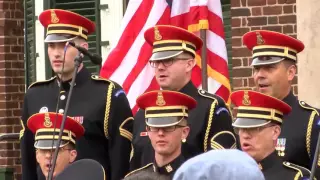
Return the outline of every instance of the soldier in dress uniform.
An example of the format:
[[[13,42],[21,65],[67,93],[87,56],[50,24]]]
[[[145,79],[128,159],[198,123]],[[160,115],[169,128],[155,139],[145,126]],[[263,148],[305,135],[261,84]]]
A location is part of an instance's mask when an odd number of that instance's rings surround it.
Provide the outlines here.
[[[75,148],[76,140],[83,136],[84,132],[84,128],[81,124],[69,117],[66,118],[64,131],[62,135],[62,140],[59,146],[57,142],[59,137],[60,127],[62,124],[63,115],[52,112],[47,112],[43,113],[38,113],[33,115],[28,119],[27,124],[28,129],[34,133],[35,137],[35,141],[34,146],[36,150],[36,158],[43,173],[48,180],[48,174],[50,170],[52,160],[55,148],[59,147],[59,152],[55,166],[53,177],[55,178],[57,174],[61,172],[71,163],[75,161],[77,154],[77,152]],[[53,122],[56,118],[56,128],[55,130]]]
[[[310,106],[303,101],[299,101],[293,94],[291,85],[296,73],[297,54],[304,49],[304,44],[300,41],[287,35],[272,31],[259,30],[246,33],[243,37],[243,42],[253,53],[253,58],[251,66],[254,68],[254,73],[253,77],[256,88],[258,91],[272,96],[284,101],[292,107],[292,112],[284,116],[284,122],[281,133],[277,142],[277,147],[278,155],[282,157],[285,160],[310,169],[311,167],[316,147],[319,130],[320,119],[318,110]],[[318,169],[315,177],[320,178],[320,172]],[[319,159],[317,168],[319,168],[320,162]]]
[[[231,95],[231,101],[238,108],[235,122],[233,124],[235,131],[239,136],[240,139],[241,149],[248,154],[259,163],[260,168],[264,175],[266,180],[292,180],[300,178],[308,178],[310,175],[310,171],[305,168],[282,160],[275,149],[275,145],[280,134],[281,130],[281,125],[283,121],[283,116],[287,114],[291,111],[291,107],[282,101],[273,97],[254,91],[243,90],[234,92]]]
[[[188,123],[188,112],[196,106],[196,100],[189,96],[175,91],[157,90],[159,91],[150,91],[138,97],[137,104],[141,109],[145,110],[145,121],[147,134],[151,142],[151,144],[155,152],[154,162],[147,165],[139,169],[133,171],[125,177],[129,177],[133,175],[138,177],[146,172],[154,172],[159,178],[168,179],[172,179],[175,172],[185,160],[185,159],[181,153],[182,142],[185,142],[190,130]]]
[[[155,70],[155,75],[157,82],[162,89],[176,91],[186,94],[197,100],[197,107],[190,111],[188,121],[192,130],[182,148],[182,153],[187,159],[212,149],[236,148],[236,140],[233,132],[231,115],[228,107],[223,100],[219,96],[213,95],[203,90],[198,90],[196,86],[192,83],[191,78],[192,70],[196,64],[195,60],[196,52],[202,48],[202,40],[195,35],[181,28],[167,25],[160,25],[149,28],[144,34],[146,42],[153,46],[152,55],[150,59],[150,64]],[[154,153],[153,149],[147,136],[145,130],[145,114],[143,110],[139,110],[135,116],[133,135],[133,144],[134,150],[133,157],[131,161],[131,169],[136,169],[145,165],[153,161]]]
[[[133,121],[132,114],[126,95],[121,87],[114,82],[91,74],[81,63],[75,79],[75,83],[67,115],[71,117],[84,126],[85,130],[84,136],[77,140],[76,149],[78,153],[77,159],[81,159],[86,158],[98,161],[105,169],[107,179],[118,180],[122,178],[128,173],[131,148],[132,130],[132,125]],[[22,174],[22,180],[30,180],[43,179],[43,176],[36,162],[34,143],[34,137],[31,131],[26,125],[28,118],[34,114],[41,112],[53,112],[64,113],[65,108],[70,89],[72,77],[75,69],[74,63],[75,57],[80,53],[77,49],[71,46],[67,46],[67,41],[73,41],[75,44],[84,48],[88,48],[88,35],[94,31],[95,27],[94,23],[88,19],[75,13],[68,11],[56,9],[50,9],[43,12],[38,16],[41,23],[47,30],[45,41],[48,45],[48,54],[52,70],[58,75],[48,80],[34,83],[30,85],[25,95],[22,116],[21,120],[23,128],[21,132]]]

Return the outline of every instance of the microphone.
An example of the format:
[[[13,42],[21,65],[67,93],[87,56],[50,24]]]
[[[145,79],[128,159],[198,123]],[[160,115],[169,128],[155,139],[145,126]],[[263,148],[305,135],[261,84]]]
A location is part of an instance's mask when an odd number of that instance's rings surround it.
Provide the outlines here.
[[[102,60],[101,56],[97,55],[99,54],[91,53],[86,49],[82,47],[75,44],[74,42],[70,41],[69,40],[68,44],[76,48],[77,49],[83,54],[89,57],[92,63],[97,65],[101,65],[102,61]]]

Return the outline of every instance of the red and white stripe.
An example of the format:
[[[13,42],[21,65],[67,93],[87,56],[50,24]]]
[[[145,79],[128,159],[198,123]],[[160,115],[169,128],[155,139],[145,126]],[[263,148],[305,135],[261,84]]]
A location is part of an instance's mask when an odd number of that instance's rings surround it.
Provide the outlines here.
[[[164,24],[169,24],[182,27],[186,29],[192,24],[196,24],[203,19],[208,19],[210,24],[207,33],[207,56],[208,66],[228,79],[227,53],[224,38],[221,7],[220,0],[173,0],[171,9],[165,0],[130,0],[124,17],[121,26],[121,35],[116,45],[111,51],[101,70],[100,75],[103,77],[108,78],[120,84],[127,94],[130,105],[134,113],[137,109],[135,106],[137,97],[146,91],[159,89],[154,77],[154,69],[149,66],[148,61],[151,55],[152,47],[147,44],[144,39],[144,34],[145,30],[155,25]],[[217,81],[214,77],[211,77],[209,72],[208,85],[210,93],[217,93],[228,100],[230,92],[229,88],[223,86],[221,82]],[[201,87],[201,68],[197,66],[193,70],[192,81],[197,86]]]

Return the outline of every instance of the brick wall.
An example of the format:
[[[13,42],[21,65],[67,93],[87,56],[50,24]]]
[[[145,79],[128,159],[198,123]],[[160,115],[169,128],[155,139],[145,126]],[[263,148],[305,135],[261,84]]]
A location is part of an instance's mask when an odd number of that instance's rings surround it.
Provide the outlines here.
[[[251,52],[243,45],[241,37],[248,31],[262,29],[266,30],[270,30],[280,32],[296,37],[297,28],[296,27],[296,0],[231,0],[232,31],[232,63],[233,67],[232,76],[232,84],[234,90],[241,89],[250,89],[254,86],[253,77],[252,79],[253,72],[251,67],[248,66],[251,64]],[[293,89],[295,94],[297,95],[297,76],[293,83]]]
[[[8,133],[19,132],[21,128],[20,123],[20,115],[25,87],[24,86],[24,51],[23,27],[24,29],[22,0],[0,0],[0,133]],[[21,179],[20,154],[19,141],[2,141],[0,144],[0,168],[9,167],[15,167],[15,179]]]

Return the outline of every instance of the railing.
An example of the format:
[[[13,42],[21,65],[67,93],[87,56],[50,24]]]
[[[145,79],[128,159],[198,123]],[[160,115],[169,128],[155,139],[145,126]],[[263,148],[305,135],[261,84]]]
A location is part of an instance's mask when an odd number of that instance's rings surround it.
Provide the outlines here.
[[[1,168],[0,169],[0,179],[3,180],[13,180],[14,178],[14,170],[13,168],[3,167]],[[19,137],[20,133],[3,133],[5,134],[0,134],[0,142],[3,141],[15,141],[19,140]]]
[[[3,134],[0,134],[0,141],[14,141],[19,140],[19,135],[21,134],[17,133],[7,133]]]

